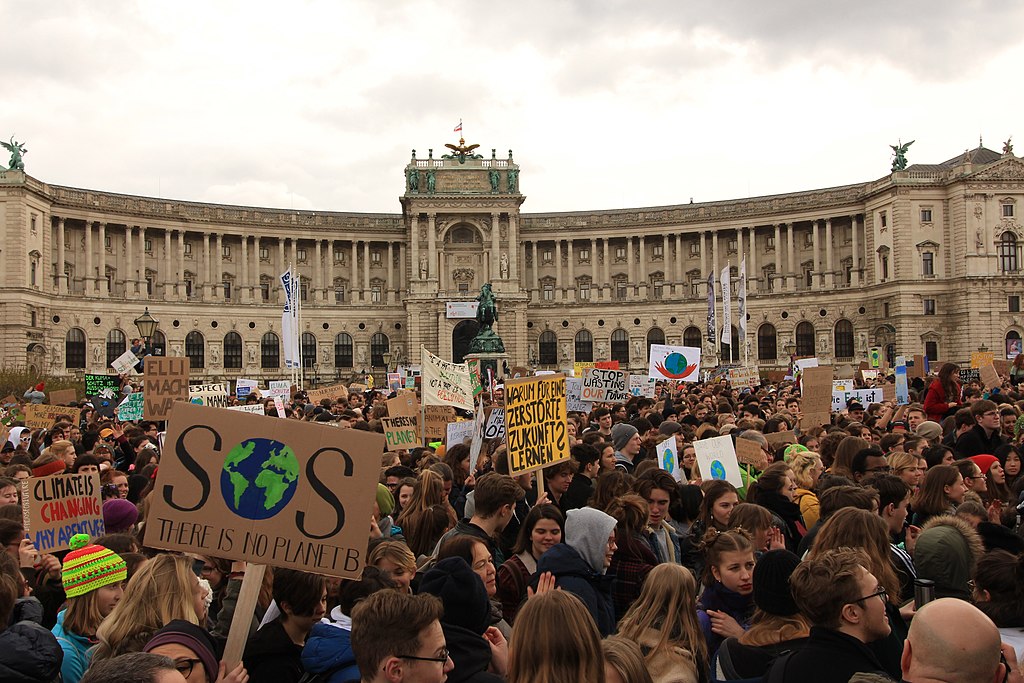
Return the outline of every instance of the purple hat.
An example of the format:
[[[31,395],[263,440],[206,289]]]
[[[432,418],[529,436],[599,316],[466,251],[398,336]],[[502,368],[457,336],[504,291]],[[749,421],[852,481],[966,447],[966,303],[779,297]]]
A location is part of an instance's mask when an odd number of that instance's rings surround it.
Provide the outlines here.
[[[173,620],[156,632],[143,648],[143,652],[150,652],[158,646],[168,644],[177,644],[192,650],[202,662],[207,674],[208,680],[215,680],[219,672],[219,666],[215,652],[215,645],[208,633],[198,626],[184,620]]]
[[[139,515],[138,508],[128,500],[117,498],[105,500],[102,507],[102,512],[106,533],[122,533],[128,531],[136,522]]]

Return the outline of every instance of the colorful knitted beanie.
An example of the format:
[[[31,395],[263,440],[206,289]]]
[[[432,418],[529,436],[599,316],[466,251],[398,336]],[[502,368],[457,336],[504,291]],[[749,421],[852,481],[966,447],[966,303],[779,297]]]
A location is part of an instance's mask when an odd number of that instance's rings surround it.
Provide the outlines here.
[[[121,557],[103,546],[89,544],[89,536],[85,534],[75,534],[70,541],[70,551],[65,557],[62,574],[62,580],[66,595],[70,598],[80,596],[107,585],[124,581],[127,577],[127,565]]]

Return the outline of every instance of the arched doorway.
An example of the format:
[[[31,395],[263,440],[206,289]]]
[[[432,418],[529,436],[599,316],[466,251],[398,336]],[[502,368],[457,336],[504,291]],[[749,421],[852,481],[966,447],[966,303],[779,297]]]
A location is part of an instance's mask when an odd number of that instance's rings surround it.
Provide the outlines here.
[[[452,334],[452,347],[453,351],[452,362],[457,363],[462,363],[466,354],[469,353],[469,349],[470,343],[479,331],[479,323],[475,320],[468,319],[460,322],[454,327]]]
[[[46,351],[43,345],[36,343],[30,343],[27,347],[26,352],[27,354],[26,363],[28,371],[31,376],[35,376],[45,371],[45,361]]]

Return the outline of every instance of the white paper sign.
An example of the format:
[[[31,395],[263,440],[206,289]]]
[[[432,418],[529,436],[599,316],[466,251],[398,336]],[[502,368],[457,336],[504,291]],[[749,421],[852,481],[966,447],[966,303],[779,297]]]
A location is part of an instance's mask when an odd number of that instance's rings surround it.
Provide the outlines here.
[[[491,413],[487,421],[483,436],[486,439],[496,439],[500,440],[505,438],[504,408],[494,408]]]
[[[274,396],[273,399],[278,418],[287,418],[285,408],[283,400],[280,396]]]
[[[467,410],[474,410],[473,383],[466,364],[457,364],[449,362],[429,352],[425,347],[421,347],[422,365],[421,393],[423,405],[448,405]]]
[[[446,427],[446,441],[445,439],[446,448],[450,448],[455,445],[464,443],[465,440],[472,438],[473,434],[474,424],[474,420],[464,420],[466,421],[448,423]]]
[[[236,380],[236,386],[235,393],[237,398],[241,399],[247,397],[252,391],[258,387],[258,383],[257,380],[239,378],[241,379]]]
[[[229,385],[226,383],[218,383],[214,384],[193,385],[189,387],[189,399],[191,403],[213,407],[227,407],[227,402]]]
[[[120,375],[129,374],[135,366],[139,363],[139,359],[129,350],[120,356],[113,362],[111,363],[111,367]]]
[[[650,346],[649,376],[658,380],[680,380],[688,382],[695,382],[699,381],[701,358],[701,349],[696,347],[676,346],[654,344]]]
[[[683,480],[683,469],[679,466],[676,439],[670,436],[668,439],[656,445],[657,459],[659,466],[673,476],[678,482],[685,483]]]
[[[846,408],[849,401],[854,400],[858,401],[862,406],[866,407],[873,403],[883,403],[883,392],[881,387],[876,388],[855,390],[851,389],[845,390],[837,390],[834,384],[832,392],[832,412],[840,412]]]
[[[275,381],[270,381],[268,390],[266,393],[267,396],[285,398],[290,396],[290,391],[291,383],[287,380],[279,380]]]
[[[583,379],[581,398],[586,401],[594,402],[623,403],[629,400],[630,396],[628,386],[627,373],[619,370],[588,368],[585,373]]]
[[[730,436],[726,435],[707,439],[696,440],[693,444],[702,479],[706,481],[712,479],[726,480],[738,488],[743,486],[741,475],[736,457],[734,445]]]
[[[589,413],[592,409],[592,403],[588,401],[583,401],[581,397],[583,378],[571,377],[566,377],[567,407],[567,411]]]
[[[226,407],[228,410],[232,410],[242,412],[252,413],[261,415],[265,415],[265,409],[262,403],[250,404]]]
[[[657,379],[641,375],[629,374],[629,391],[632,396],[654,398]]]

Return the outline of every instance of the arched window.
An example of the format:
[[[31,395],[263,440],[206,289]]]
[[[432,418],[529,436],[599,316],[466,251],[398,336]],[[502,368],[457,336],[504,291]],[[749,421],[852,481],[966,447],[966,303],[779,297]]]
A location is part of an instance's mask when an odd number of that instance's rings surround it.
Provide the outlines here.
[[[611,356],[610,360],[617,361],[621,364],[628,365],[629,361],[629,340],[628,333],[622,329],[616,329],[611,336]]]
[[[349,368],[353,367],[353,338],[348,334],[343,332],[336,335],[334,342],[335,368]]]
[[[541,334],[539,338],[538,361],[540,366],[546,366],[557,365],[558,360],[557,353],[557,337],[553,331],[547,330]]]
[[[777,332],[775,326],[769,323],[765,323],[758,328],[757,339],[758,350],[757,357],[759,361],[774,361],[777,357]]]
[[[834,329],[834,356],[837,358],[853,358],[854,354],[854,331],[852,323],[847,320],[843,319],[836,322]]]
[[[84,333],[81,329],[73,328],[66,333],[65,348],[65,363],[67,369],[84,369],[86,366],[86,338]]]
[[[266,369],[276,369],[280,368],[280,341],[277,334],[268,331],[264,333],[261,339],[261,368]]]
[[[815,355],[815,332],[812,324],[806,320],[797,325],[795,334],[796,338],[796,355],[802,357],[811,357]]]
[[[223,342],[223,356],[225,369],[242,369],[243,346],[241,337],[237,332],[231,331],[225,335]]]
[[[117,360],[117,358],[124,354],[126,350],[126,338],[123,332],[118,329],[113,329],[108,334],[106,338],[106,364],[109,366]]]
[[[651,346],[655,344],[665,345],[665,333],[661,328],[653,327],[648,331],[646,339],[647,343],[646,357],[649,362]]]
[[[684,330],[683,337],[683,346],[702,348],[702,335],[700,329],[695,326],[689,326]]]
[[[317,361],[317,340],[314,334],[307,332],[303,332],[301,336],[301,348],[302,366],[305,368],[312,368],[313,364]]]
[[[1016,272],[1019,266],[1017,237],[1012,231],[1006,231],[1001,236],[998,250],[1000,269],[1003,272]]]
[[[371,338],[370,348],[371,360],[371,367],[386,367],[383,358],[383,354],[389,352],[390,344],[388,336],[381,332],[377,332]]]
[[[475,231],[470,227],[455,227],[450,234],[450,242],[454,244],[465,243],[471,243],[475,242]]]
[[[151,344],[153,351],[153,355],[162,356],[166,356],[166,341],[165,334],[158,330],[154,334],[151,340]]]
[[[190,360],[190,369],[203,369],[205,366],[205,341],[203,335],[199,332],[194,330],[187,335],[185,341],[185,354]]]
[[[575,336],[575,340],[574,349],[576,362],[594,362],[593,351],[593,339],[591,334],[588,330],[582,329]]]
[[[1006,358],[1012,360],[1022,352],[1022,338],[1020,333],[1015,330],[1011,330],[1006,333],[1005,340]]]

